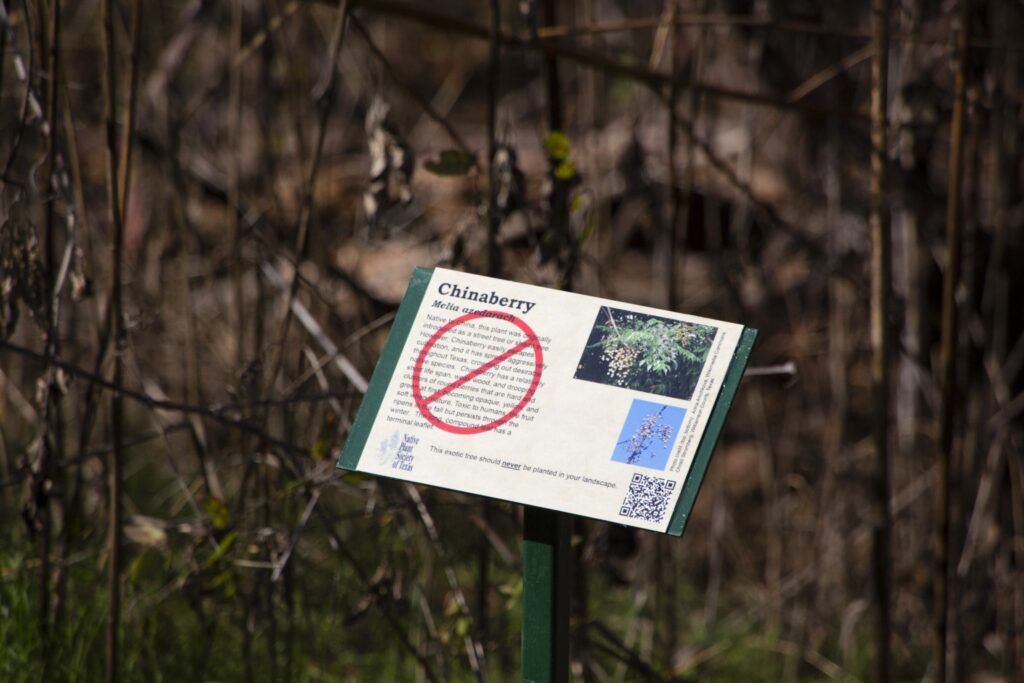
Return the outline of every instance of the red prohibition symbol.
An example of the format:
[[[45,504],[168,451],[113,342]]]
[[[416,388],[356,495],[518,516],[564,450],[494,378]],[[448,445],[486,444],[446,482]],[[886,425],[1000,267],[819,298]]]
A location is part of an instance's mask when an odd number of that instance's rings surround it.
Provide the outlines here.
[[[463,315],[448,322],[428,339],[415,361],[412,377],[412,394],[419,411],[429,423],[447,432],[465,435],[482,433],[503,425],[515,417],[532,399],[538,387],[543,365],[543,355],[541,345],[536,335],[526,322],[512,315],[498,311],[480,311]],[[532,349],[534,357],[534,367],[531,381],[520,401],[501,417],[485,424],[472,426],[461,426],[446,422],[434,414],[430,408],[431,404],[496,366],[512,358],[527,349]],[[422,392],[421,375],[427,357],[434,345],[446,334],[458,326],[479,318],[492,318],[506,321],[518,327],[526,336],[524,340],[447,385],[425,397]]]

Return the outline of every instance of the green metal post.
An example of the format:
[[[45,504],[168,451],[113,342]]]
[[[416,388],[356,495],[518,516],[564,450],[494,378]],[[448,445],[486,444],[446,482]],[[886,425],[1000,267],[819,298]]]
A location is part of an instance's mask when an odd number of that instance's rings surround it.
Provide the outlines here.
[[[527,506],[524,511],[523,570],[522,683],[567,683],[569,667],[570,533],[571,517],[562,513]]]

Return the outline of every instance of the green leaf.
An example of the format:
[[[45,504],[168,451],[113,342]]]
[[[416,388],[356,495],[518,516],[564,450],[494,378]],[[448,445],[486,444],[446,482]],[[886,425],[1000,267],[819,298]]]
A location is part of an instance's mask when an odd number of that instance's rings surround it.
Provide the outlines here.
[[[229,599],[234,596],[236,589],[235,575],[233,569],[229,568],[224,570],[215,576],[210,583],[211,588],[222,588],[224,596]]]
[[[698,356],[687,349],[683,348],[679,348],[680,354],[687,360],[692,363],[698,363],[702,361]]]
[[[562,161],[556,168],[554,173],[556,178],[563,180],[570,180],[576,176],[576,168],[572,161],[567,159]]]
[[[214,551],[204,564],[204,569],[212,566],[228,552],[236,539],[238,532],[233,530],[227,534],[218,544]]]
[[[230,568],[222,571],[215,576],[210,582],[210,586],[215,588],[223,585],[232,579],[232,571]]]
[[[570,155],[572,147],[571,143],[566,135],[560,131],[551,131],[545,135],[543,142],[545,148],[549,156],[556,161],[564,161]]]
[[[459,150],[444,150],[425,162],[424,166],[427,171],[439,176],[464,176],[473,168],[476,159],[469,153]]]
[[[596,231],[596,221],[592,219],[586,221],[583,231],[580,234],[577,241],[579,245],[585,244],[588,240],[592,238]]]
[[[322,438],[318,438],[311,449],[311,457],[314,462],[318,462],[324,459],[326,456],[330,445],[328,439]]]
[[[142,572],[144,560],[144,554],[140,552],[133,560],[128,571],[128,578],[131,583],[137,583]]]
[[[521,576],[520,576],[503,585],[498,588],[499,592],[506,597],[505,608],[511,610],[518,608],[521,602],[523,590],[523,581]]]
[[[230,523],[230,512],[223,502],[212,496],[205,504],[205,508],[208,515],[214,528],[218,530],[223,530],[227,528]]]

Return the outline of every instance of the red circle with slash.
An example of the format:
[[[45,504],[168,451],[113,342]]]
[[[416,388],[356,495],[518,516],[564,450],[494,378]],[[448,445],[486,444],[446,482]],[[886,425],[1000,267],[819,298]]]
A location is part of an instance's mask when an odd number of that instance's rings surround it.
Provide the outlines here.
[[[496,428],[508,422],[521,412],[533,397],[539,385],[543,364],[543,351],[537,336],[526,322],[513,315],[498,311],[480,311],[463,315],[448,322],[428,339],[415,361],[412,377],[412,394],[417,407],[427,421],[438,428],[451,433],[465,435],[482,433]],[[534,367],[531,381],[520,401],[502,416],[485,424],[474,426],[462,426],[446,422],[431,411],[430,404],[454,391],[480,375],[526,350],[531,349],[534,356]],[[431,350],[442,337],[461,325],[480,318],[492,318],[506,321],[514,325],[527,336],[524,340],[447,385],[425,397],[422,392],[421,375],[427,357]]]

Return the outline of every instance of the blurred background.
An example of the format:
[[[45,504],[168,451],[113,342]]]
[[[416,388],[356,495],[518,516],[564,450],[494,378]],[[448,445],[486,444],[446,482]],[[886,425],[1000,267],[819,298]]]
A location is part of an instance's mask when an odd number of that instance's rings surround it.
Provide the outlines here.
[[[517,506],[335,471],[335,463],[413,267],[443,266],[742,323],[761,333],[686,533],[681,539],[576,519],[573,530],[572,673],[573,681],[1020,681],[1024,669],[1024,199],[1022,171],[1024,8],[1018,0],[876,0],[872,3],[749,0],[297,1],[0,0],[0,679],[13,681],[518,681],[522,512]]]

